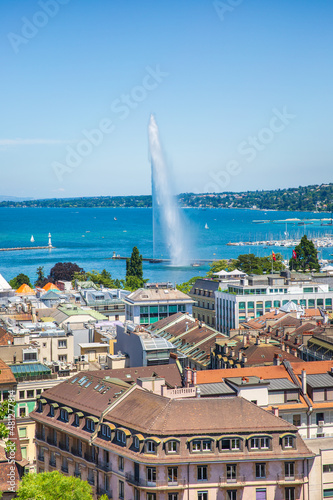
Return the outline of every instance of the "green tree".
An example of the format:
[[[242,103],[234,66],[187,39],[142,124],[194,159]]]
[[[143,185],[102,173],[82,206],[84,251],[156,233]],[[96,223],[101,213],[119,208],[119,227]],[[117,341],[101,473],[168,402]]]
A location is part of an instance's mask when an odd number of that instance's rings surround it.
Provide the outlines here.
[[[281,254],[277,253],[275,256],[276,260],[274,261],[271,256],[261,257],[257,257],[253,254],[245,254],[239,255],[235,262],[235,267],[239,270],[244,272],[247,274],[258,274],[270,273],[272,270],[272,262],[273,264],[273,271],[280,271],[284,269],[283,258]]]
[[[215,261],[209,264],[209,270],[206,274],[206,277],[212,278],[216,278],[216,276],[214,276],[214,273],[216,273],[222,270],[226,270],[227,266],[228,266],[228,262],[226,259],[222,259],[222,260]]]
[[[111,273],[106,271],[104,268],[101,273],[95,270],[93,270],[90,272],[85,273],[86,279],[92,281],[96,284],[102,285],[107,288],[119,288],[121,284],[119,279],[112,279]]]
[[[138,247],[134,246],[132,252],[131,257],[127,259],[126,260],[126,279],[131,276],[132,276],[136,277],[143,281],[143,279],[142,257],[139,253]]]
[[[289,261],[290,269],[306,271],[307,269],[311,270],[320,271],[320,265],[318,260],[317,251],[312,241],[308,239],[306,235],[304,235],[301,240],[299,244],[295,248],[296,255],[296,259],[292,258]]]
[[[37,280],[35,282],[35,286],[39,287],[43,287],[48,281],[44,273],[44,266],[39,266],[36,271],[37,276]]]
[[[192,288],[197,279],[199,279],[203,278],[199,276],[191,278],[189,281],[179,284],[176,286],[177,290],[178,290],[186,294],[188,294]]]
[[[14,289],[18,289],[22,284],[26,284],[31,287],[32,287],[32,285],[28,276],[22,273],[16,276],[16,277],[9,281],[10,286]]]
[[[143,287],[144,285],[148,280],[149,279],[141,279],[135,276],[127,276],[125,280],[121,280],[122,285],[125,290],[134,291],[138,289]]]
[[[66,476],[57,471],[51,471],[53,472],[34,473],[28,474],[24,476],[17,492],[16,498],[20,500],[93,500],[92,489],[88,482],[71,476]],[[107,500],[107,496],[104,495],[99,499],[103,500]]]

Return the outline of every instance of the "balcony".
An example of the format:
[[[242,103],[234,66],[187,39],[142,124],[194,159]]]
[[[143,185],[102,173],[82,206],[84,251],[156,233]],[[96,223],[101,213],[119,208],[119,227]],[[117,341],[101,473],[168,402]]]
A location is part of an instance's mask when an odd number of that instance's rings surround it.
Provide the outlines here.
[[[89,484],[93,486],[95,485],[95,481],[94,477],[88,477],[87,480]]]
[[[92,463],[96,464],[97,460],[97,459],[96,455],[95,457],[93,456],[89,453],[85,453],[84,455],[84,459],[89,462]]]
[[[61,440],[59,443],[59,447],[61,450],[69,452],[69,444],[65,442],[61,442]]]
[[[47,443],[50,445],[55,446],[57,446],[57,440],[52,437],[48,437],[47,439]]]
[[[79,470],[75,470],[74,472],[74,476],[77,477],[81,478],[81,471]]]
[[[82,457],[82,449],[77,448],[73,447],[71,448],[71,452],[74,456],[81,457]]]
[[[45,441],[45,434],[37,432],[35,434],[35,438],[42,441]]]
[[[37,459],[38,457],[38,461],[44,462],[45,458],[44,459],[44,455],[38,455]]]
[[[108,472],[112,471],[112,464],[107,462],[100,462],[98,463],[97,464],[97,468],[102,470],[106,472]]]
[[[102,488],[103,487],[98,487],[97,490],[97,494],[100,495],[107,495],[108,498],[113,498],[112,491],[113,490]]]
[[[55,468],[56,466],[56,460],[50,460],[49,462],[49,466]]]
[[[234,477],[220,476],[219,481],[219,487],[228,487],[231,485],[237,486],[241,486],[246,484],[246,478],[245,476],[237,475]]]
[[[62,472],[67,473],[68,473],[68,466],[62,466],[61,469]]]
[[[304,474],[298,474],[290,475],[281,474],[277,475],[277,481],[280,485],[281,483],[285,484],[298,483],[303,483],[304,481]]]
[[[154,489],[171,487],[174,489],[181,489],[185,488],[186,482],[185,478],[180,479],[177,481],[168,482],[167,480],[163,481],[158,480],[153,482],[154,481],[148,481],[145,479],[135,477],[133,473],[127,472],[125,475],[127,482],[135,486],[147,489],[148,488],[154,488]]]

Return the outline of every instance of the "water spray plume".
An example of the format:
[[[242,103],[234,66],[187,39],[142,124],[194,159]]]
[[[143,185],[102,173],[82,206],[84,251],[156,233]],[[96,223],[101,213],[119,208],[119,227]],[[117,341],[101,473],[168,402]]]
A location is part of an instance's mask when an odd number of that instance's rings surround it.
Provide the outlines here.
[[[153,227],[154,257],[158,257],[156,254],[159,236],[161,236],[165,246],[168,250],[172,265],[179,266],[184,266],[189,264],[189,258],[185,243],[186,239],[181,213],[171,187],[171,174],[165,162],[160,141],[158,127],[155,120],[155,117],[151,114],[148,129],[149,145],[151,160],[153,216]]]

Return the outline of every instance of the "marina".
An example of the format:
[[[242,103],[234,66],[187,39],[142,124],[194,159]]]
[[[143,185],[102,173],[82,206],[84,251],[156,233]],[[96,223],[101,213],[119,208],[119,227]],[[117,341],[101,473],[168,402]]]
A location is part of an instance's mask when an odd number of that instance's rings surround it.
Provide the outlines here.
[[[283,239],[257,240],[258,241],[248,241],[230,242],[226,244],[229,246],[253,246],[276,247],[282,247],[293,248],[299,244],[302,238],[293,239],[289,239],[285,238]],[[333,235],[328,235],[312,238],[312,240],[316,248],[329,248],[333,247]]]

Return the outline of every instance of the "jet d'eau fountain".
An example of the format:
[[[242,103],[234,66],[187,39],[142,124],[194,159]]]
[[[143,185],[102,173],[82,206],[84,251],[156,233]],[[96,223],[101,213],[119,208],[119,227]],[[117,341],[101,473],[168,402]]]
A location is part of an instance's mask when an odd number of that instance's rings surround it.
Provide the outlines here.
[[[189,264],[189,256],[187,248],[188,238],[185,231],[181,213],[179,208],[171,186],[171,174],[165,162],[162,151],[159,135],[159,131],[154,116],[151,115],[148,128],[149,144],[151,160],[152,188],[153,220],[153,233],[154,257],[158,257],[157,252],[161,250],[162,245],[167,249],[172,265],[177,266],[185,266]]]

